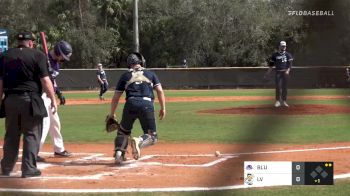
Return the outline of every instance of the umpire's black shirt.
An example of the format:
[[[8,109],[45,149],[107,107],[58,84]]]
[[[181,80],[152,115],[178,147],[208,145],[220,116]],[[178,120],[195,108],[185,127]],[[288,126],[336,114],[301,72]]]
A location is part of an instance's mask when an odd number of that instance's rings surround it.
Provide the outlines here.
[[[0,76],[3,80],[3,86],[5,94],[8,93],[10,94],[14,92],[31,92],[42,93],[42,88],[40,78],[48,76],[47,59],[44,53],[38,50],[22,46],[18,46],[18,48],[14,48],[10,49],[4,53],[0,57]]]

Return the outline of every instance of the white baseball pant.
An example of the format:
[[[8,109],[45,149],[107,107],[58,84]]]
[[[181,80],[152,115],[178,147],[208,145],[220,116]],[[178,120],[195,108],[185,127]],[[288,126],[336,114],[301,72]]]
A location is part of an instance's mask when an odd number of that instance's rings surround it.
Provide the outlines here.
[[[40,149],[41,149],[46,139],[48,132],[50,132],[51,139],[54,146],[54,152],[62,152],[65,150],[63,140],[63,138],[60,131],[61,130],[61,126],[59,117],[57,111],[54,115],[50,107],[51,105],[51,101],[49,97],[47,97],[46,93],[43,93],[42,98],[44,102],[48,115],[48,117],[43,118],[43,127],[42,136],[40,144]]]

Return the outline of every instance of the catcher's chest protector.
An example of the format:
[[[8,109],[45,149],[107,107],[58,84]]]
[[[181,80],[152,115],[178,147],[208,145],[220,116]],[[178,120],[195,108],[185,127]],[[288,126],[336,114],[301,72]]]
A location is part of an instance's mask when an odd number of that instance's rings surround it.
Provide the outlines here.
[[[127,81],[125,88],[126,89],[127,89],[129,85],[134,83],[136,84],[140,84],[144,82],[150,84],[153,88],[153,83],[146,77],[142,74],[144,73],[143,70],[135,70],[131,72],[132,76],[129,81]]]

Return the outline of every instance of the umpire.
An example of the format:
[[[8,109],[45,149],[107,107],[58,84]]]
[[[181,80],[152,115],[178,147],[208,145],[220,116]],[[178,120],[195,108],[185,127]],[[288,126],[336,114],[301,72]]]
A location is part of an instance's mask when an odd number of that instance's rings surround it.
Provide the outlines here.
[[[291,54],[287,52],[286,51],[286,43],[285,41],[281,41],[279,45],[279,51],[274,53],[270,59],[269,65],[270,67],[266,75],[270,73],[271,72],[273,67],[275,67],[275,75],[276,97],[275,107],[279,107],[282,105],[286,107],[290,107],[289,106],[286,101],[287,101],[287,86],[288,78],[292,65],[293,58]]]
[[[0,97],[3,97],[3,92],[5,95],[1,105],[2,111],[2,117],[5,117],[5,126],[6,130],[3,149],[3,158],[1,161],[1,169],[2,175],[9,176],[14,167],[18,157],[19,147],[21,134],[23,134],[23,151],[21,169],[23,178],[29,177],[40,176],[41,172],[37,168],[37,155],[39,151],[39,146],[42,133],[42,125],[43,119],[47,114],[41,95],[43,90],[47,93],[51,100],[51,109],[56,112],[57,106],[52,85],[48,72],[47,63],[47,58],[45,54],[33,48],[35,37],[31,32],[23,32],[18,34],[18,47],[9,50],[0,57]]]
[[[118,105],[120,98],[124,91],[126,92],[126,102],[124,106],[120,128],[117,133],[117,137],[115,139],[115,164],[121,164],[125,159],[125,154],[128,144],[128,138],[131,134],[131,130],[136,119],[140,121],[144,134],[139,137],[132,138],[131,142],[132,152],[134,159],[140,158],[140,148],[144,148],[152,145],[156,143],[158,138],[157,137],[154,109],[154,97],[153,90],[157,91],[158,100],[161,107],[159,113],[160,121],[166,116],[165,103],[165,96],[160,82],[156,74],[144,68],[145,64],[145,61],[141,53],[135,52],[128,55],[127,62],[130,71],[123,74],[120,78],[116,87],[114,97],[112,98],[111,105],[110,117],[113,117]]]

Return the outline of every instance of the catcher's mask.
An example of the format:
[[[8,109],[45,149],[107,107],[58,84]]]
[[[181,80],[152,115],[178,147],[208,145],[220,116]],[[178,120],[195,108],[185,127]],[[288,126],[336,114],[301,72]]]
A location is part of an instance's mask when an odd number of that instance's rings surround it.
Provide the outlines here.
[[[139,64],[143,67],[147,66],[146,65],[146,63],[145,59],[141,53],[137,52],[132,52],[134,53],[130,53],[127,58],[127,65],[129,69],[132,65]]]

